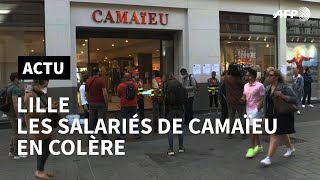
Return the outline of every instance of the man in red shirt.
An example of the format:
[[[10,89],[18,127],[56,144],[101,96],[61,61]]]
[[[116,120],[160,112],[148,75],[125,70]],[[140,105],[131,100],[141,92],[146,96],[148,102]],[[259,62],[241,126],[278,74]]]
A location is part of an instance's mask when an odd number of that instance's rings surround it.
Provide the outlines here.
[[[130,73],[125,73],[124,78],[125,81],[120,84],[117,89],[117,94],[120,99],[121,113],[122,119],[126,119],[127,121],[134,116],[137,112],[137,101],[138,85],[133,81]],[[120,139],[124,139],[124,135],[122,134],[117,138]],[[135,134],[136,139],[138,139],[142,137],[138,134]],[[133,87],[135,88],[133,89],[131,89],[130,86]]]
[[[108,105],[108,95],[106,85],[104,78],[100,77],[100,71],[99,67],[94,67],[92,71],[92,75],[93,75],[91,78],[87,79],[85,88],[87,93],[87,97],[90,109],[89,112],[89,129],[91,130],[95,130],[98,120],[99,119],[101,118],[105,120],[106,118],[107,111]],[[102,139],[108,139],[108,135],[103,133],[102,131],[98,132],[101,134]],[[90,136],[89,134],[89,138],[90,140]]]

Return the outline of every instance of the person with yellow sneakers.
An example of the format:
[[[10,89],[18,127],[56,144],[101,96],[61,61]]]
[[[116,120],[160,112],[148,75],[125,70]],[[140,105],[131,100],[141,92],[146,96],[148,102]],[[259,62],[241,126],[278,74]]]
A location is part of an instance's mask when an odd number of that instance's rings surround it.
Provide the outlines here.
[[[249,120],[250,129],[251,133],[250,137],[252,146],[249,148],[246,154],[246,158],[252,158],[258,154],[259,153],[263,152],[263,148],[260,141],[260,137],[258,134],[254,134],[253,135],[251,126],[252,127],[256,119],[261,119],[263,115],[262,111],[265,94],[265,89],[262,83],[258,82],[256,78],[257,78],[257,71],[251,68],[248,68],[246,74],[245,73],[246,78],[249,82],[245,84],[242,98],[239,100],[246,103],[246,114]]]

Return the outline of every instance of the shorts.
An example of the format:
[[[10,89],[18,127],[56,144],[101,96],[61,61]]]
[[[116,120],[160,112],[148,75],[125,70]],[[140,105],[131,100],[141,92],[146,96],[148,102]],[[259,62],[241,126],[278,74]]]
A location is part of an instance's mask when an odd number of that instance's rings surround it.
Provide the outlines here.
[[[252,110],[247,111],[247,119],[249,119],[249,125],[252,126],[253,126],[253,123],[255,119],[261,119],[263,116],[262,108],[259,112],[257,108]]]

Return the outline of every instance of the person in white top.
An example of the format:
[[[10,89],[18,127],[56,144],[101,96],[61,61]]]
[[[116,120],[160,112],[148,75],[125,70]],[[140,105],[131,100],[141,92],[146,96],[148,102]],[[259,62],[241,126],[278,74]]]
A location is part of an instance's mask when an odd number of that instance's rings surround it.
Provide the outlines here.
[[[83,80],[81,85],[79,89],[81,101],[81,104],[83,108],[85,115],[84,119],[85,118],[89,118],[89,103],[88,103],[86,94],[85,85],[86,80],[90,77],[89,76],[88,74],[84,74],[83,76]]]

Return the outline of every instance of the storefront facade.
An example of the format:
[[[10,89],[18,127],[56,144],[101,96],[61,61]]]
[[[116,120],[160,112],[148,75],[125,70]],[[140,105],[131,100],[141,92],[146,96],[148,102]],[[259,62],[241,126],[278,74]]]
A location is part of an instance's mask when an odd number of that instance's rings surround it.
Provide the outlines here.
[[[130,42],[139,39],[157,41],[158,53],[150,52],[153,62],[148,64],[152,69],[144,69],[144,76],[146,83],[151,77],[150,71],[158,68],[164,73],[172,70],[179,79],[179,69],[184,67],[191,73],[200,66],[200,73],[195,76],[200,85],[200,89],[195,99],[195,110],[207,110],[209,102],[207,97],[206,82],[210,75],[205,70],[205,65],[218,66],[219,74],[227,68],[227,64],[233,61],[244,62],[258,66],[262,71],[269,66],[274,66],[279,68],[283,65],[287,67],[288,58],[291,54],[287,52],[291,47],[290,42],[293,35],[287,32],[288,19],[282,18],[273,19],[273,15],[279,10],[296,9],[303,6],[310,9],[312,19],[320,19],[320,3],[294,0],[275,0],[265,1],[243,0],[239,1],[227,0],[189,0],[168,1],[162,0],[147,1],[113,0],[59,0],[55,1],[45,1],[44,5],[45,23],[45,55],[50,56],[62,55],[71,56],[71,80],[51,81],[49,87],[49,93],[56,96],[69,96],[71,101],[70,108],[74,112],[78,111],[78,103],[77,94],[79,83],[79,72],[88,70],[90,63],[101,63],[108,71],[112,66],[106,65],[112,63],[107,56],[109,50],[104,47],[113,45],[111,40],[116,39],[120,41]],[[137,54],[128,54],[126,61],[130,62],[123,67],[131,64],[142,68],[145,66],[140,64],[141,54],[147,54],[138,48]],[[307,41],[312,41],[315,47],[319,47],[320,39],[315,33],[314,36],[307,37]],[[106,42],[110,43],[98,47],[101,37]],[[312,95],[319,98],[320,94],[317,92]],[[158,56],[160,63],[155,63]],[[171,47],[166,47],[166,41]],[[105,51],[105,54],[101,54],[101,50]],[[120,64],[120,70],[124,69]],[[111,79],[111,85],[115,79]],[[305,43],[303,40],[298,43]],[[318,63],[319,59],[313,63]],[[320,32],[317,28],[316,33]],[[170,55],[168,59],[168,51]]]

